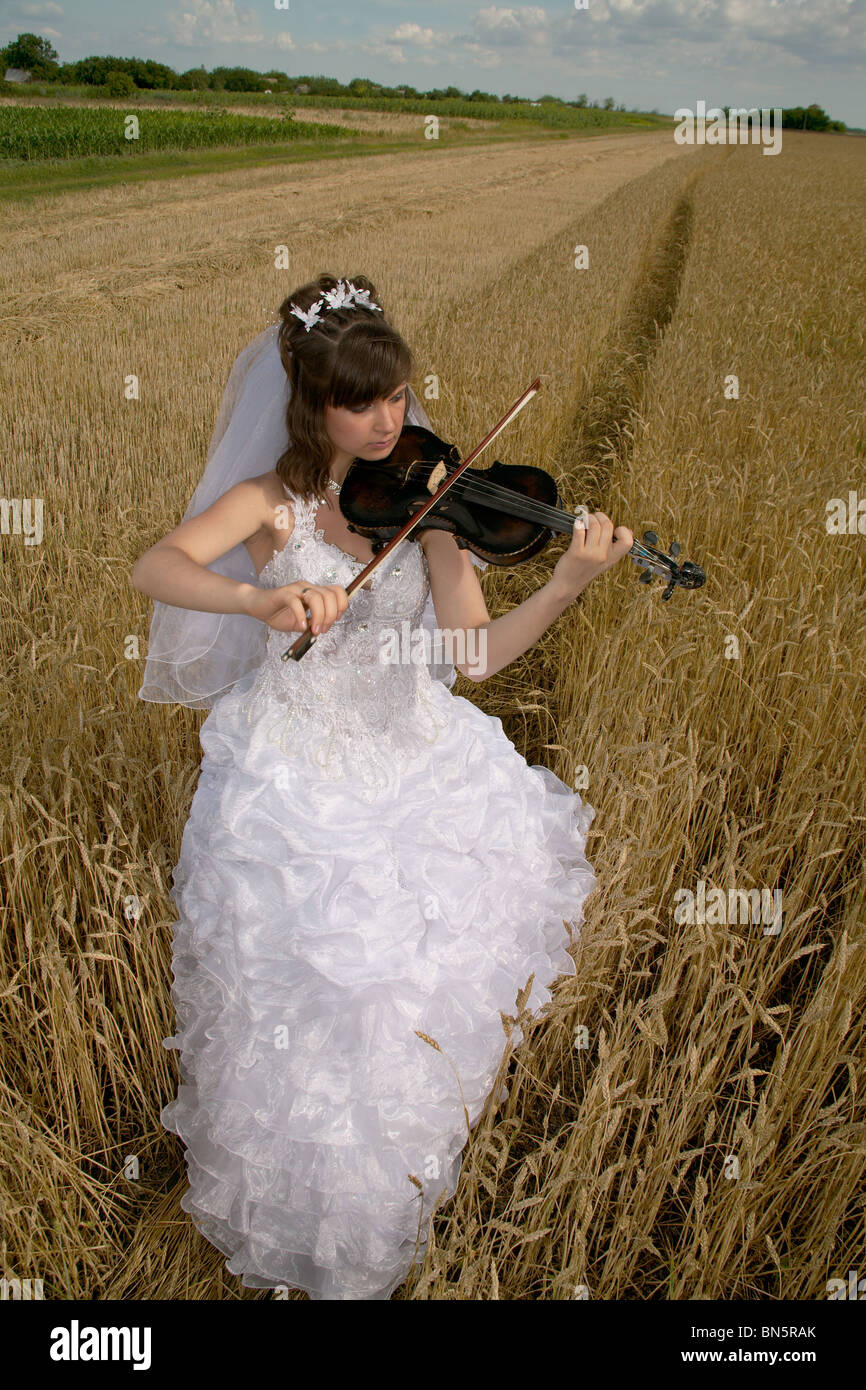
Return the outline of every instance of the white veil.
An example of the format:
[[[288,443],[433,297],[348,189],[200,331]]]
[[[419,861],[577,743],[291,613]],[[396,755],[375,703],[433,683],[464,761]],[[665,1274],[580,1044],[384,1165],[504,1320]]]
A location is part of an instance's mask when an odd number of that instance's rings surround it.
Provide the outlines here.
[[[155,600],[143,680],[138,696],[145,701],[181,704],[191,708],[208,708],[250,670],[257,668],[264,660],[269,629],[265,623],[243,614],[219,614],[177,607]],[[290,387],[280,356],[277,337],[279,325],[272,325],[259,334],[237,357],[227,383],[209,447],[205,470],[181,520],[185,521],[203,512],[235,484],[273,468],[288,444],[286,409]],[[255,568],[246,546],[242,542],[207,566],[214,572],[253,584],[259,583]],[[430,421],[410,388],[406,421],[430,429]],[[451,688],[456,678],[454,666],[430,662],[431,675]],[[422,620],[430,635],[429,651],[434,652],[435,613],[430,595]],[[483,570],[487,563],[472,555],[473,562]]]

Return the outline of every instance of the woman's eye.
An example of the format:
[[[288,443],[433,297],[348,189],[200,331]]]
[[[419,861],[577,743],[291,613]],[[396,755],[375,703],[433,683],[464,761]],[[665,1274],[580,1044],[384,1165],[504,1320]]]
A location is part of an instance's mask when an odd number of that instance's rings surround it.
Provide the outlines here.
[[[392,403],[397,403],[403,401],[406,395],[406,388],[403,388],[390,398]],[[370,408],[373,402],[371,402],[355,407],[350,407],[351,413],[362,413]]]

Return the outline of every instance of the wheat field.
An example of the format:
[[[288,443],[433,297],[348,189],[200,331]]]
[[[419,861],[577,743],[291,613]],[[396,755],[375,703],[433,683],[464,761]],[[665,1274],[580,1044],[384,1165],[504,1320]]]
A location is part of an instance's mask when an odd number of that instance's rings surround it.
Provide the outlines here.
[[[706,587],[665,601],[627,560],[591,585],[531,650],[493,678],[454,687],[497,718],[528,762],[544,762],[597,810],[585,852],[598,878],[575,954],[578,975],[560,981],[542,1020],[522,1020],[527,1036],[501,1067],[509,1098],[490,1102],[468,1141],[458,1193],[435,1214],[427,1257],[394,1299],[817,1299],[862,1258],[866,1143],[864,1100],[864,553],[866,529],[827,530],[827,503],[866,493],[864,224],[866,144],[857,138],[785,132],[781,156],[750,147],[677,147],[667,133],[345,159],[106,189],[4,207],[2,497],[43,499],[43,537],[32,545],[4,512],[2,781],[3,1203],[2,1274],[43,1279],[46,1299],[253,1299],[177,1206],[186,1182],[180,1143],[160,1127],[159,1110],[176,1093],[176,1062],[160,1043],[170,1032],[171,875],[198,774],[200,713],[137,701],[152,606],[127,578],[138,555],[178,523],[201,470],[229,366],[293,286],[321,271],[370,275],[417,358],[416,390],[435,373],[440,398],[424,402],[437,433],[467,453],[536,375],[544,388],[496,445],[496,457],[552,470],[565,506],[599,508],[640,535],[649,528],[706,569]],[[683,921],[677,904],[705,889],[781,892],[781,927],[740,920]],[[521,602],[548,576],[563,540],[523,567],[483,575],[491,618]],[[273,247],[290,246],[290,271],[274,270]],[[128,375],[139,377],[140,399],[124,399]],[[574,268],[575,246],[589,247],[588,269]]]

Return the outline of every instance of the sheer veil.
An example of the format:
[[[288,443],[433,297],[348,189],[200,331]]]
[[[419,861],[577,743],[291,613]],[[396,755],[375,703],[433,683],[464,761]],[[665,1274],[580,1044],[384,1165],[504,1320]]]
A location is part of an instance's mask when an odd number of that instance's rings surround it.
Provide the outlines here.
[[[191,708],[209,708],[240,679],[263,662],[269,628],[261,621],[242,614],[217,614],[177,607],[155,600],[144,673],[139,698],[156,703],[178,703]],[[272,325],[259,334],[239,355],[231,369],[208,450],[205,470],[181,520],[185,521],[199,514],[237,483],[272,469],[289,444],[285,416],[289,385],[277,344],[278,325]],[[207,566],[213,572],[256,585],[258,574],[243,542]],[[415,394],[410,390],[406,421],[433,428]],[[431,675],[450,687],[456,678],[454,666],[430,662]],[[431,637],[437,623],[430,596],[422,620]],[[485,562],[472,555],[474,563],[483,570]]]

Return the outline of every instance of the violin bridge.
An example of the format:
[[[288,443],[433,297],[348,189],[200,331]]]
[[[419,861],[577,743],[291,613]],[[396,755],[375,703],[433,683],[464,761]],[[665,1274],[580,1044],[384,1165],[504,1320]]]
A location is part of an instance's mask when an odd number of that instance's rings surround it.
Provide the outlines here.
[[[440,460],[431,471],[428,479],[427,486],[428,490],[431,495],[435,493],[444,481],[447,474],[447,470],[444,461]]]

